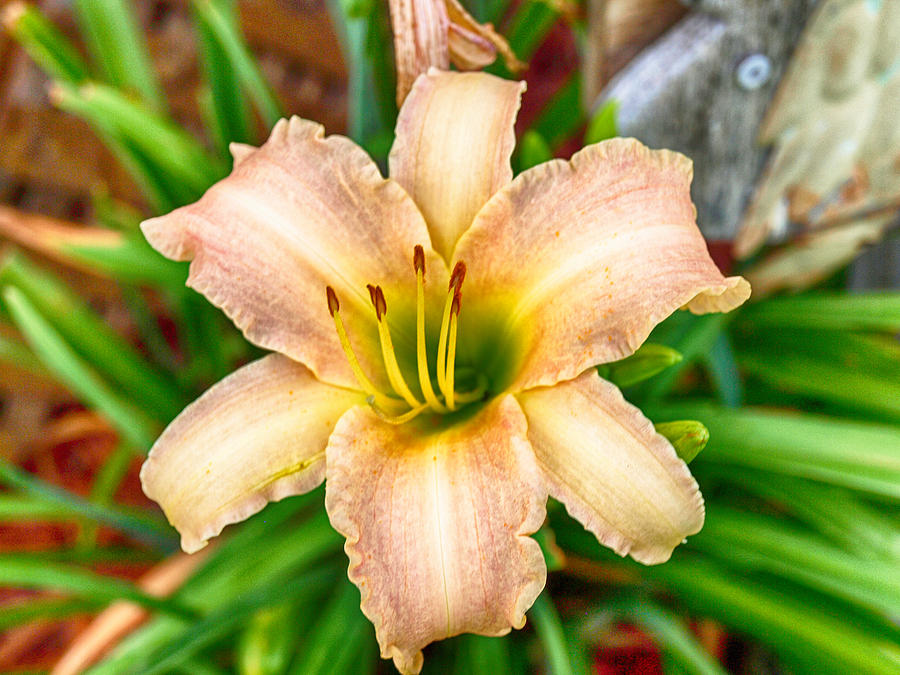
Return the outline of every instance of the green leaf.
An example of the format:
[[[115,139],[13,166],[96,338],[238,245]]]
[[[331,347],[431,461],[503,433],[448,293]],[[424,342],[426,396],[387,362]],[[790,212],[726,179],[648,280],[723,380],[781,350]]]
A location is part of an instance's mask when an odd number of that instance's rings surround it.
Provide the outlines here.
[[[0,332],[0,361],[4,361],[30,373],[42,377],[47,377],[48,373],[40,361],[34,354],[30,348],[18,339]]]
[[[581,98],[581,79],[579,73],[573,73],[559,89],[545,107],[534,124],[532,128],[543,137],[551,148],[558,146],[573,136],[584,121],[584,114]]]
[[[548,593],[544,592],[536,600],[529,613],[538,636],[544,648],[550,673],[554,675],[577,675],[582,672],[589,672],[578,662],[583,661],[584,655],[578,652],[580,645],[572,644],[568,641],[555,606]]]
[[[291,671],[292,675],[338,675],[342,673],[353,674],[359,670],[359,655],[365,645],[375,637],[372,625],[360,611],[360,593],[348,580],[341,580],[338,585],[338,590],[331,600],[322,610],[305,642],[298,659]]]
[[[119,443],[112,453],[108,456],[97,472],[91,488],[90,501],[101,506],[106,506],[110,504],[136,457],[136,451],[125,443]],[[93,527],[83,528],[79,535],[79,545],[92,548],[96,546],[99,528],[95,524]],[[168,529],[163,529],[167,537],[171,537]]]
[[[524,133],[517,146],[516,153],[515,162],[520,172],[547,161],[553,158],[553,153],[548,143],[538,131],[533,130],[529,130]]]
[[[678,351],[683,359],[647,385],[647,393],[650,398],[659,398],[670,392],[680,377],[691,365],[704,358],[712,349],[731,317],[725,314],[710,314],[699,316],[680,311],[658,327],[651,336],[654,341],[661,342]]]
[[[100,116],[91,114],[89,110],[83,110],[79,115],[88,121],[94,131],[120,164],[124,167],[140,189],[148,203],[156,213],[168,213],[177,207],[194,201],[193,196],[181,183],[172,181],[133,143],[120,132],[111,121]],[[63,90],[58,87],[51,87],[51,99],[65,97]],[[80,105],[76,100],[75,105]]]
[[[524,0],[508,23],[510,27],[507,32],[508,43],[518,58],[523,61],[529,61],[548,33],[560,17],[560,13],[550,3],[543,0]]]
[[[148,51],[130,6],[122,0],[75,0],[74,9],[84,38],[95,61],[103,72],[107,82],[117,87],[126,89],[139,94],[150,107],[160,111],[165,109],[165,101],[153,70]]]
[[[544,526],[532,535],[539,545],[543,554],[548,571],[557,571],[565,568],[565,559],[564,554],[556,544],[553,531],[549,527]]]
[[[81,514],[75,513],[71,508],[36,498],[2,493],[0,497],[0,522],[55,521],[84,518]]]
[[[127,284],[120,284],[119,288],[124,302],[137,329],[142,344],[155,364],[170,372],[178,370],[178,360],[161,327],[155,312],[150,306],[141,289],[135,286]]]
[[[76,84],[83,82],[88,76],[87,67],[76,49],[62,33],[44,15],[40,10],[23,2],[14,1],[7,4],[2,11],[2,22],[12,36],[38,65],[52,78]]]
[[[93,246],[70,244],[65,244],[60,247],[60,252],[94,269],[100,274],[112,277],[122,282],[181,288],[187,279],[187,264],[168,260],[151,248],[141,233],[124,233],[120,243],[115,246]]]
[[[339,39],[348,71],[348,129],[350,137],[365,148],[377,161],[386,158],[393,134],[393,127],[398,113],[395,94],[395,80],[391,50],[383,47],[390,42],[390,34],[384,4],[375,2],[362,7],[354,0],[329,0],[326,4]]]
[[[333,582],[337,572],[333,565],[306,572],[286,584],[284,579],[278,579],[255,589],[231,602],[226,603],[176,634],[170,642],[147,656],[148,667],[136,671],[136,675],[159,675],[184,664],[202,649],[233,632],[261,608],[285,600],[295,600],[311,604],[318,602],[325,588]]]
[[[810,587],[877,613],[882,612],[889,616],[900,614],[900,578],[897,574],[898,561],[887,562],[875,559],[863,559],[843,551],[817,538],[796,530],[775,518],[718,507],[709,513],[703,530],[691,539],[692,546],[729,562],[730,566],[751,571],[764,571]]]
[[[616,123],[616,116],[619,105],[617,101],[613,99],[605,102],[603,106],[595,113],[590,118],[584,137],[584,145],[588,145],[616,137],[618,135]]]
[[[124,400],[93,370],[80,358],[64,339],[50,324],[19,288],[8,286],[3,289],[2,297],[18,326],[49,370],[88,404],[102,412],[125,438],[138,447],[148,449],[158,434],[159,428],[143,411]]]
[[[299,639],[297,618],[292,604],[286,603],[280,605],[268,606],[257,611],[250,619],[241,634],[236,649],[236,659],[238,672],[242,675],[283,675],[288,667]]]
[[[667,438],[674,448],[678,456],[687,463],[691,463],[706,446],[709,440],[709,431],[701,422],[694,420],[681,420],[656,424],[655,428],[657,432]]]
[[[228,611],[246,612],[239,623],[230,623],[229,633],[234,632],[246,617],[263,607],[278,604],[291,597],[293,591],[325,589],[329,585],[319,581],[302,584],[299,579],[317,563],[332,560],[334,578],[345,573],[346,561],[339,563],[337,559],[343,540],[331,527],[321,503],[323,489],[273,504],[235,529],[231,536],[223,537],[198,570],[183,584],[174,597],[186,604],[201,610],[206,618],[215,617],[201,624],[189,624],[166,617],[156,617],[122,641],[112,654],[90,671],[94,675],[122,675],[156,667],[156,659],[165,657],[188,668],[192,655],[220,637],[218,621],[229,623]]]
[[[509,674],[522,671],[514,668],[509,649],[509,639],[505,637],[489,637],[467,634],[456,639],[457,654],[454,666],[454,675],[490,675]]]
[[[162,422],[167,422],[180,412],[186,403],[184,396],[172,380],[166,377],[144,359],[89,308],[59,279],[29,263],[23,256],[12,254],[0,264],[0,283],[14,285],[37,315],[35,326],[42,323],[67,343],[67,348],[77,352],[79,362],[87,361],[91,367],[110,379],[140,406],[146,408]],[[75,390],[77,385],[70,376],[64,381]],[[133,403],[122,400],[125,409],[134,409]],[[146,414],[140,413],[135,420],[146,419]],[[121,396],[117,393],[112,398],[119,400]],[[35,336],[26,336],[33,341]]]
[[[20,625],[33,621],[45,621],[49,619],[70,617],[76,615],[92,613],[102,608],[102,603],[94,600],[72,599],[39,599],[13,604],[5,603],[0,618],[0,633]]]
[[[142,514],[128,512],[120,508],[91,502],[46,482],[16,467],[0,457],[0,482],[23,492],[28,496],[53,506],[60,515],[66,514],[70,517],[84,518],[109,526],[131,536],[137,540],[153,545],[163,550],[170,551],[175,548],[176,542],[169,527],[158,519]]]
[[[254,143],[256,138],[252,131],[253,121],[246,99],[242,94],[241,82],[226,50],[208,21],[208,17],[194,10],[192,14],[200,55],[204,78],[208,91],[211,135],[216,141],[222,155],[227,156],[229,142]]]
[[[866,673],[870,675],[887,675],[895,673],[900,653],[896,644],[858,628],[841,616],[823,611],[807,600],[747,578],[726,572],[716,565],[696,558],[678,558],[666,564],[644,569],[646,573],[661,580],[686,603],[699,611],[720,619],[812,667],[808,672],[829,673]]]
[[[738,407],[743,401],[743,389],[741,376],[739,372],[730,340],[726,331],[720,332],[711,349],[703,358],[703,362],[709,373],[718,397],[723,404],[729,407]]]
[[[166,118],[129,99],[114,89],[98,83],[89,83],[77,88],[61,84],[51,90],[53,102],[62,109],[82,117],[99,129],[107,129],[136,149],[164,179],[166,188],[186,203],[198,199],[208,187],[227,173],[225,165],[217,159],[213,159],[189,133]]]
[[[894,499],[900,498],[900,435],[895,426],[858,422],[810,414],[781,413],[746,407],[735,410],[704,403],[669,403],[657,409],[648,407],[652,419],[669,419],[692,418],[702,420],[709,430],[711,440],[702,457],[703,463],[751,467],[789,476],[799,477],[851,488]]]
[[[601,372],[602,376],[622,388],[631,386],[655,376],[664,370],[682,361],[682,355],[677,351],[667,346],[653,343],[643,343],[632,355],[613,363],[606,364]]]
[[[267,127],[271,128],[283,115],[281,107],[271,88],[263,76],[254,58],[243,39],[234,9],[234,4],[229,0],[192,0],[192,6],[197,16],[228,62],[231,68],[252,100]],[[232,91],[231,96],[239,95],[237,91]]]
[[[811,328],[835,330],[860,330],[894,332],[900,331],[900,293],[888,291],[877,291],[862,293],[811,292],[801,295],[769,298],[764,302],[750,304],[743,316],[744,320],[762,325]]]
[[[172,600],[152,596],[142,591],[131,583],[111,577],[93,573],[77,567],[58,564],[45,563],[37,565],[8,556],[1,556],[0,561],[0,584],[14,587],[45,590],[54,590],[72,594],[97,602],[109,602],[117,600],[129,600],[148,609],[159,611],[183,618],[195,617],[194,611]]]
[[[864,558],[880,558],[886,560],[900,560],[900,526],[895,518],[891,518],[846,489],[823,485],[812,481],[776,475],[758,470],[730,466],[703,472],[704,477],[710,476],[718,481],[736,484],[747,491],[774,502],[779,509],[783,509],[809,524],[845,550]]]
[[[869,417],[893,422],[900,421],[900,345],[893,338],[883,339],[879,336],[862,336],[842,331],[817,331],[780,329],[775,336],[754,331],[745,336],[738,360],[743,369],[780,393],[788,393],[825,402],[836,408],[855,411]]]

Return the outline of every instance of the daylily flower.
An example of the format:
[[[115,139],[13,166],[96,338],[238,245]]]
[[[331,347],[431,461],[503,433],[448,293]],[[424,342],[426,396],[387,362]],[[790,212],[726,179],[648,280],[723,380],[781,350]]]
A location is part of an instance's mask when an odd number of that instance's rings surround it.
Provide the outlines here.
[[[276,352],[236,371],[187,408],[160,437],[141,472],[145,493],[160,503],[190,552],[200,549],[227,524],[242,520],[272,501],[309,490],[326,480],[325,506],[334,528],[345,536],[350,578],[361,590],[362,609],[374,624],[381,652],[406,674],[420,671],[424,645],[464,631],[499,636],[518,626],[545,583],[545,560],[531,534],[542,525],[548,492],[604,544],[645,563],[662,563],[685,537],[701,529],[705,512],[698,486],[671,446],[594,366],[631,355],[658,322],[682,306],[695,312],[728,311],[749,297],[749,285],[739,277],[723,278],[707,254],[689,195],[691,163],[676,152],[650,150],[633,140],[616,139],[585,148],[568,161],[554,160],[512,177],[513,126],[523,85],[480,73],[430,72],[418,79],[400,112],[387,180],[368,156],[350,141],[300,118],[279,122],[263,147],[234,146],[235,170],[194,204],[142,225],[151,244],[173,260],[193,260],[188,283],[225,311],[251,342]]]

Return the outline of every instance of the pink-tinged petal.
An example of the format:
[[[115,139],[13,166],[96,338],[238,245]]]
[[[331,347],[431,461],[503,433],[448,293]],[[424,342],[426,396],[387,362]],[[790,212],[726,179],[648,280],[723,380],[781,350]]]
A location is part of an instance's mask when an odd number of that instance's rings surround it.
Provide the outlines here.
[[[376,381],[381,359],[367,283],[383,285],[390,310],[400,299],[411,305],[415,300],[414,247],[421,244],[426,252],[429,278],[436,292],[447,280],[445,264],[430,248],[427,228],[413,201],[395,181],[384,179],[368,155],[348,139],[340,136],[325,137],[321,125],[295,118],[277,123],[269,140],[257,151],[241,145],[233,146],[236,166],[230,176],[211,187],[200,201],[144,223],[141,227],[151,244],[169,258],[192,261],[188,283],[222,309],[252,342],[306,364],[322,380],[344,386],[357,386],[343,353],[326,303],[326,285],[336,290],[347,330],[365,368]],[[397,315],[389,312],[389,322]]]
[[[338,423],[327,448],[326,507],[333,526],[346,537],[350,579],[361,589],[363,613],[374,623],[383,658],[392,657],[401,673],[417,673],[422,667],[421,649],[430,642],[464,632],[498,636],[524,624],[525,614],[545,584],[546,569],[538,544],[527,536],[539,528],[545,516],[546,491],[526,435],[526,421],[516,401],[509,396],[495,401],[472,418],[442,431],[414,425],[392,426],[381,422],[369,409],[353,408]]]
[[[454,73],[431,70],[417,80],[400,112],[396,128],[396,138],[389,157],[390,175],[402,185],[420,208],[427,222],[435,250],[449,260],[459,236],[470,226],[475,215],[495,192],[512,180],[510,157],[515,146],[514,124],[525,84],[501,79],[484,73]]]
[[[750,294],[749,284],[739,277],[724,278],[711,259],[695,220],[695,210],[690,198],[691,161],[671,151],[652,151],[633,139],[615,139],[584,148],[568,162],[556,159],[524,172],[492,198],[460,240],[453,258],[467,262],[468,272],[463,292],[474,303],[497,303],[506,313],[507,329],[522,352],[523,363],[510,389],[514,391],[574,378],[590,366],[625,358],[641,345],[654,326],[678,308],[685,307],[697,313],[730,310],[744,302]],[[460,315],[460,336],[477,332],[478,325],[466,325],[467,312]]]
[[[389,5],[394,41],[395,60],[397,72],[397,103],[402,104],[417,77],[433,67],[446,71],[450,66],[448,38],[449,21],[446,6],[442,0],[390,0]]]
[[[322,482],[325,474],[325,448],[329,436],[342,413],[365,398],[362,394],[320,383],[305,367],[278,354],[270,355],[241,368],[211,388],[187,408],[169,426],[155,443],[140,473],[145,494],[159,503],[171,523],[181,533],[183,550],[192,553],[204,547],[208,539],[218,535],[227,524],[238,522],[261,510],[267,503],[311,490]]]
[[[700,531],[704,520],[704,504],[697,485],[686,466],[666,439],[659,435],[639,409],[626,402],[618,389],[602,379],[592,369],[576,379],[548,388],[533,389],[517,396],[528,419],[528,436],[545,476],[551,496],[565,504],[567,510],[603,543],[621,555],[629,555],[646,565],[667,561],[673,550],[687,536]]]

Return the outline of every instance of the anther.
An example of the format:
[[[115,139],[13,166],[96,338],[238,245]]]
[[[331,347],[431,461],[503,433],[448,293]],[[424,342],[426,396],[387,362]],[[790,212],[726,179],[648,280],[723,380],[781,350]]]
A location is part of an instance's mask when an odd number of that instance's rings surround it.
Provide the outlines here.
[[[327,285],[326,291],[328,306],[329,311],[331,316],[334,317],[336,312],[338,312],[340,308],[340,304],[333,288]]]
[[[460,312],[461,306],[461,292],[459,288],[457,288],[454,293],[453,299],[450,310],[452,315],[458,317]]]
[[[414,268],[417,274],[420,273],[424,276],[425,270],[425,260],[423,247],[420,245],[416,245],[414,248],[414,256],[413,260],[414,264]]]
[[[440,332],[437,359],[437,374],[438,386],[444,397],[447,407],[453,411],[454,407],[453,378],[452,373],[455,366],[456,331],[456,319],[459,314],[461,287],[466,275],[466,265],[461,261],[456,263],[451,274],[448,290],[448,294],[445,304]]]
[[[464,262],[460,261],[455,265],[450,277],[448,290],[453,290],[454,288],[458,291],[461,287],[466,275],[466,266]]]
[[[386,407],[395,407],[400,401],[379,392],[363,371],[350,342],[340,315],[340,304],[333,288],[327,285],[326,292],[329,312],[333,318],[341,346],[347,358],[352,371],[361,389],[381,406]]]
[[[380,286],[374,286],[371,284],[367,284],[367,288],[369,292],[371,301],[376,311],[376,317],[379,323],[386,314],[386,303],[383,292]]]

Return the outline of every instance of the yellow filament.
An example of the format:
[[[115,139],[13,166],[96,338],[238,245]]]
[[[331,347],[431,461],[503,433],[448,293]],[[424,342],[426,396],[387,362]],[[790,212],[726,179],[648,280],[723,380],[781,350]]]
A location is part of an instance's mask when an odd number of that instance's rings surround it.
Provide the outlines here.
[[[448,394],[446,375],[446,356],[447,344],[450,322],[450,318],[454,294],[452,286],[445,304],[439,338],[438,350],[436,362],[436,371],[439,388],[444,396],[445,400],[449,401],[453,397]]]
[[[351,345],[341,318],[338,311],[334,311],[333,316],[336,328],[342,348],[347,358],[352,371],[358,382],[362,390],[370,397],[380,405],[385,406],[395,406],[401,402],[378,391],[362,370],[359,362]]]
[[[451,315],[449,321],[449,338],[447,348],[446,373],[445,379],[446,385],[446,405],[451,411],[456,409],[454,398],[455,394],[454,390],[455,384],[455,364],[457,337],[458,321],[458,310],[451,309]]]
[[[427,353],[425,339],[425,311],[424,288],[424,270],[417,270],[417,307],[416,311],[417,347],[417,362],[419,382],[424,397],[428,405],[437,412],[446,412],[447,408],[437,399],[433,389],[428,370]]]
[[[394,416],[388,414],[376,405],[372,397],[366,400],[378,417],[389,424],[400,425],[412,420],[429,407],[428,404],[422,404],[409,410],[405,413]]]
[[[422,405],[413,394],[406,383],[398,364],[394,350],[388,327],[382,317],[378,317],[378,329],[381,345],[382,353],[388,377],[393,388],[407,403],[410,407],[414,409]]]

